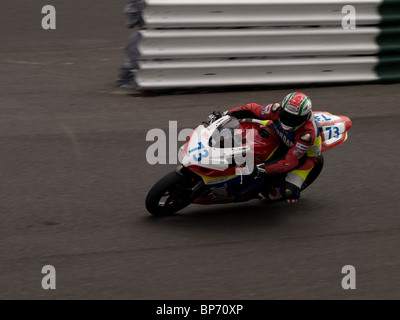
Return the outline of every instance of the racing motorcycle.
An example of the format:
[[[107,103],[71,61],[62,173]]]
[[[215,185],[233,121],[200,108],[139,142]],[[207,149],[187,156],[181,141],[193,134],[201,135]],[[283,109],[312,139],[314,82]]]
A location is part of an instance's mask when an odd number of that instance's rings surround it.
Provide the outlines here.
[[[280,141],[273,128],[274,124],[271,120],[245,119],[239,120],[232,116],[226,115],[209,124],[204,122],[195,129],[180,149],[178,157],[181,164],[176,170],[169,173],[162,178],[152,187],[147,196],[145,202],[147,211],[155,216],[162,216],[174,214],[192,203],[201,204],[218,204],[249,201],[255,199],[262,199],[261,195],[268,199],[269,191],[283,183],[286,174],[276,175],[269,175],[261,174],[257,168],[258,165],[274,158],[280,145]],[[333,115],[327,112],[316,111],[312,113],[317,123],[321,138],[321,151],[324,152],[341,144],[347,140],[352,123],[348,117],[340,115]],[[319,174],[323,164],[322,154],[303,185],[302,190],[309,186]]]

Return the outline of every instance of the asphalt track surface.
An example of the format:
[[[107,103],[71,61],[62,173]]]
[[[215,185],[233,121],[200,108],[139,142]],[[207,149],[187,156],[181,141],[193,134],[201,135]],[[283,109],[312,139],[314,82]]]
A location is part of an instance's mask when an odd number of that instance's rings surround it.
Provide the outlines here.
[[[47,2],[25,0],[2,3],[0,25],[0,142],[1,148],[0,299],[400,299],[400,241],[399,190],[400,84],[381,84],[307,88],[297,87],[274,90],[251,90],[160,95],[141,97],[130,91],[116,88],[115,81],[125,58],[124,47],[132,31],[126,28],[122,9],[127,1],[51,1],[57,10],[57,30],[45,31],[41,29],[41,8]],[[302,90],[312,97],[314,108],[348,116],[354,121],[347,143],[325,154],[325,167],[318,180],[306,191],[297,205],[282,203],[271,205],[256,200],[244,204],[207,206],[191,205],[176,216],[156,220],[145,211],[144,199],[151,186],[175,165],[148,165],[145,154],[151,143],[146,141],[146,132],[153,127],[167,130],[170,119],[178,121],[179,128],[193,128],[213,110],[222,110],[249,102],[267,103],[280,100],[288,91]],[[55,266],[57,274],[57,290],[41,289],[41,268],[47,264]],[[357,290],[342,290],[343,265],[354,265],[357,273]]]

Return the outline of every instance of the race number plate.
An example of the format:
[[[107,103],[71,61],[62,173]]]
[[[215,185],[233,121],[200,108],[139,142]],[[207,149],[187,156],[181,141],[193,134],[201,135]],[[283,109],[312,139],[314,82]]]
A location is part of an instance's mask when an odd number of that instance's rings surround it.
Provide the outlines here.
[[[317,122],[323,136],[323,140],[327,147],[335,144],[343,140],[346,132],[346,127],[345,123],[341,117],[331,114],[327,112],[314,112],[314,117]]]

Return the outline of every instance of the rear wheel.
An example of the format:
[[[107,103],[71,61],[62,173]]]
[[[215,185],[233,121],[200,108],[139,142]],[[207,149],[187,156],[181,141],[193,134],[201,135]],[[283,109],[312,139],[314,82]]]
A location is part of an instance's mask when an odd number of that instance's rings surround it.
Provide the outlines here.
[[[147,196],[145,204],[148,212],[155,216],[164,216],[173,214],[184,208],[190,204],[193,191],[190,189],[191,181],[184,176],[179,175],[174,171],[169,173],[161,179],[152,187]]]
[[[314,182],[321,172],[324,164],[324,159],[322,153],[318,158],[317,162],[316,163],[309,174],[302,186],[301,190],[304,190]]]

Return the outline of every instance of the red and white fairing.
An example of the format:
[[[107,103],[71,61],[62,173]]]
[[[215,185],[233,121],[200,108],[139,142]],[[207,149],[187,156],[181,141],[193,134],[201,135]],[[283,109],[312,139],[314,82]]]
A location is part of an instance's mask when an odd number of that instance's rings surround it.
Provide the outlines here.
[[[348,135],[347,131],[351,128],[352,124],[351,120],[348,117],[340,115],[332,115],[330,112],[316,111],[313,114],[316,121],[320,130],[322,140],[321,151],[323,152],[341,144],[342,143],[347,140]]]
[[[192,165],[199,166],[209,169],[221,171],[225,171],[231,163],[230,161],[234,156],[238,156],[250,151],[251,147],[250,145],[231,146],[231,148],[216,148],[209,145],[210,138],[220,125],[222,125],[230,119],[229,115],[219,119],[209,126],[207,128],[202,125],[199,126],[193,131],[186,148],[182,150],[182,155],[180,158],[181,163],[187,167]]]
[[[265,128],[269,133],[270,138],[266,139],[260,136],[258,132],[262,125],[254,123],[238,123],[238,127],[233,130],[235,138],[240,143],[227,147],[221,148],[210,146],[210,138],[217,132],[219,127],[223,126],[230,120],[231,116],[224,116],[207,127],[200,125],[195,129],[180,150],[179,155],[179,160],[182,165],[203,176],[212,176],[233,175],[237,174],[236,168],[243,166],[237,165],[233,165],[233,160],[249,160],[256,165],[261,163],[267,159],[279,144],[279,140],[272,130]]]
[[[222,148],[216,148],[210,145],[210,139],[214,133],[218,131],[218,127],[222,126],[231,120],[229,116],[224,116],[207,127],[201,125],[196,128],[186,142],[181,148],[179,154],[179,160],[181,164],[200,175],[205,179],[208,177],[214,177],[233,176],[237,174],[236,165],[232,165],[232,158],[239,157],[245,152],[256,165],[266,161],[273,154],[280,142],[276,134],[269,128],[256,123],[241,123],[238,127],[236,131],[240,132],[241,138],[246,138],[246,144]],[[321,137],[321,153],[339,145],[347,140],[347,132],[351,127],[352,123],[348,117],[340,115],[332,115],[331,113],[322,111],[317,111],[312,114],[316,121]],[[266,139],[260,136],[258,130],[263,127],[269,134],[269,138]],[[213,183],[220,180],[214,180],[208,183]],[[254,133],[249,137],[248,132]]]

